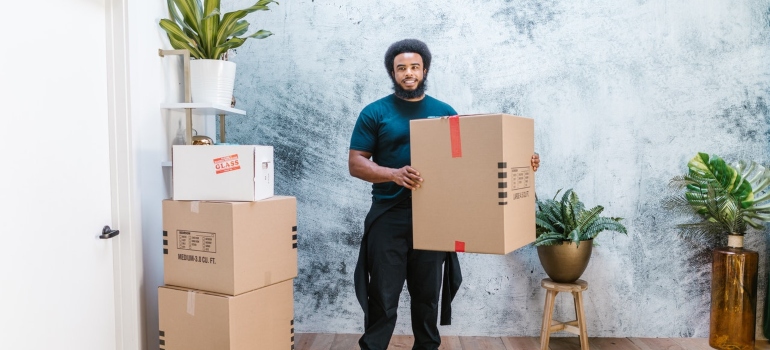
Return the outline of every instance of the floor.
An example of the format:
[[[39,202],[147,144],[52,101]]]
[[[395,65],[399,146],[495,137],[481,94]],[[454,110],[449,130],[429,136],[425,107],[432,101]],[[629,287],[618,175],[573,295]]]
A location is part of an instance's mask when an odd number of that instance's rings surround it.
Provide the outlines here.
[[[711,350],[707,339],[703,338],[589,338],[590,349],[595,350],[613,349],[620,350]],[[540,350],[539,337],[495,337],[449,336],[442,338],[442,344],[439,350]],[[295,337],[295,350],[347,350],[358,349],[357,341],[361,334],[297,333]],[[550,350],[580,350],[580,345],[577,337],[559,337],[553,336],[550,341]],[[411,349],[412,341],[412,336],[393,336],[388,350],[405,349]],[[770,344],[765,340],[757,340],[755,349],[765,349],[770,350]]]

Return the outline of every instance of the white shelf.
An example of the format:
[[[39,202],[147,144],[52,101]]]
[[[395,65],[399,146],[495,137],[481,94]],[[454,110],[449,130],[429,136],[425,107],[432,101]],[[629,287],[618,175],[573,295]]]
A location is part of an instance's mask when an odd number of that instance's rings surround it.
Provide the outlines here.
[[[173,109],[178,110],[190,108],[193,109],[193,114],[200,115],[218,115],[222,114],[231,115],[246,115],[245,111],[222,105],[203,103],[162,103],[160,108],[167,109]]]
[[[162,167],[172,167],[172,161],[162,161],[161,164]]]

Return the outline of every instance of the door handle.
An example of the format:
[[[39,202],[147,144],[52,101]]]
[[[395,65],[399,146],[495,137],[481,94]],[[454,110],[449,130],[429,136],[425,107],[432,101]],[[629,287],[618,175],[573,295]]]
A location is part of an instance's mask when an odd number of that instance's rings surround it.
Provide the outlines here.
[[[119,230],[113,230],[108,226],[104,226],[102,232],[102,234],[98,237],[101,239],[109,239],[114,237],[118,235],[120,232]]]

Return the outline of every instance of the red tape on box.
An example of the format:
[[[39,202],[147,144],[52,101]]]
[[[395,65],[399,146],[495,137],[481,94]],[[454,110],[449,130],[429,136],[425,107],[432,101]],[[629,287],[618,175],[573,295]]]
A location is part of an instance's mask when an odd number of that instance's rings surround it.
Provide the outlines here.
[[[449,116],[450,135],[451,149],[453,158],[457,158],[462,157],[462,148],[460,136],[460,131],[459,116]]]
[[[461,241],[455,241],[455,252],[465,252],[465,242]]]

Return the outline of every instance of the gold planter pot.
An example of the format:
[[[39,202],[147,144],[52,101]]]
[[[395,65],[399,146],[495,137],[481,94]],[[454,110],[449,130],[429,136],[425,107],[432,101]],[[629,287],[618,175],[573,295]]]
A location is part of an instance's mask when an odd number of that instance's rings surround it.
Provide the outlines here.
[[[579,246],[571,242],[564,242],[560,244],[549,246],[538,246],[537,249],[539,259],[546,273],[554,282],[563,283],[571,283],[579,279],[586,268],[590,259],[593,244],[593,240],[581,241]]]
[[[742,248],[742,236],[739,244],[732,236],[728,247],[717,248],[713,252],[709,346],[718,349],[751,350],[755,348],[755,333],[757,290],[758,252]]]

